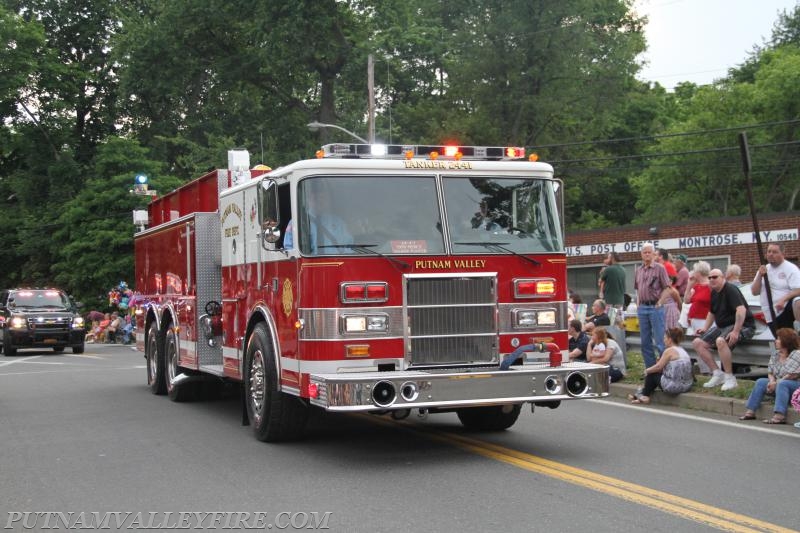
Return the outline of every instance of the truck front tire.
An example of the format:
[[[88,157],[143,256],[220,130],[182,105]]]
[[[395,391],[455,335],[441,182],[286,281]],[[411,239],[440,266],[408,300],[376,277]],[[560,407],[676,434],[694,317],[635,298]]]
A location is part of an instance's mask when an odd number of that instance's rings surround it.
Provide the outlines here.
[[[301,437],[308,417],[308,409],[299,398],[288,395],[278,390],[278,371],[275,360],[275,354],[266,324],[262,322],[256,325],[247,346],[244,369],[243,383],[245,398],[245,406],[247,417],[257,439],[266,442],[295,440]]]
[[[465,408],[457,410],[457,415],[464,427],[471,430],[484,431],[501,431],[510,428],[516,421],[521,411],[521,404],[514,405],[505,405]]]

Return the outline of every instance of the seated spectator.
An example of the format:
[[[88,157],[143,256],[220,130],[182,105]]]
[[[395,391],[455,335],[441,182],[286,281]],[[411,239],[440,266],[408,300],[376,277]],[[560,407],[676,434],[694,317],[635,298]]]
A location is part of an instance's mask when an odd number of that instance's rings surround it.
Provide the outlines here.
[[[99,321],[94,320],[89,331],[86,335],[85,340],[86,343],[92,343],[96,342],[96,338],[100,332]]]
[[[592,336],[587,347],[587,361],[591,363],[610,365],[609,376],[612,383],[619,381],[625,376],[626,367],[622,350],[615,340],[609,337],[604,327],[596,327],[592,333]],[[602,349],[595,350],[596,347],[601,347]]]
[[[636,303],[633,299],[630,294],[626,293],[624,295],[624,305],[625,311],[624,309],[625,316],[636,316],[638,307]]]
[[[666,331],[664,336],[665,350],[655,364],[645,369],[645,381],[641,392],[627,395],[632,404],[649,404],[652,393],[659,387],[666,393],[676,395],[691,390],[694,380],[692,370],[692,362],[687,352],[680,345],[684,337],[683,329],[679,328],[671,328]]]
[[[713,371],[711,379],[702,385],[706,388],[721,386],[722,391],[736,388],[738,384],[732,369],[732,351],[740,341],[752,338],[755,332],[755,323],[753,315],[739,289],[725,280],[720,269],[713,269],[709,276],[709,284],[711,288],[711,306],[704,325],[694,331],[697,336],[692,342],[696,355]],[[711,348],[716,348],[722,365],[722,370],[718,369],[711,352]]]
[[[112,313],[111,321],[106,330],[106,343],[115,343],[117,334],[121,329],[122,325],[122,321],[117,312]]]
[[[124,324],[122,328],[123,337],[122,340],[123,344],[130,344],[132,341],[132,333],[134,329],[134,324],[132,319],[130,315],[126,315]]]
[[[589,341],[589,337],[586,333],[582,331],[582,323],[578,320],[574,319],[569,322],[568,331],[568,346],[569,352],[568,354],[570,361],[586,361],[587,357],[587,348]]]
[[[729,264],[727,268],[725,273],[726,281],[738,287],[743,286],[740,279],[741,273],[741,266],[734,264]]]
[[[105,342],[106,338],[107,329],[111,322],[111,315],[108,313],[106,313],[103,319],[98,324],[97,329],[95,333],[95,342],[100,343]]]
[[[606,310],[606,303],[601,299],[593,301],[592,308],[592,315],[586,318],[586,322],[583,327],[584,331],[590,333],[598,326],[610,326],[611,322]]]
[[[776,350],[771,356],[768,366],[768,377],[758,379],[747,401],[745,413],[738,418],[742,420],[752,420],[756,418],[755,414],[765,394],[770,393],[775,395],[774,413],[771,418],[762,421],[767,424],[784,424],[790,399],[795,391],[800,387],[800,343],[797,332],[790,328],[782,328],[777,330],[777,334],[775,342]]]

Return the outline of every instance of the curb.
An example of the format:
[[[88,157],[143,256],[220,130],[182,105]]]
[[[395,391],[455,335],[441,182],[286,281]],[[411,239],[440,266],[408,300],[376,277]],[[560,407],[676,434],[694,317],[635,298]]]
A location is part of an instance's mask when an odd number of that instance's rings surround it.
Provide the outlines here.
[[[689,410],[700,411],[738,417],[746,411],[745,400],[716,396],[710,394],[686,393],[675,395],[669,395],[660,390],[656,390],[651,397],[651,404],[671,406]],[[611,397],[626,399],[627,395],[635,392],[639,385],[620,383],[610,384],[609,392]],[[764,401],[756,413],[757,420],[769,418],[773,415],[773,403],[769,401]],[[800,415],[790,406],[787,412],[787,426],[800,421]]]

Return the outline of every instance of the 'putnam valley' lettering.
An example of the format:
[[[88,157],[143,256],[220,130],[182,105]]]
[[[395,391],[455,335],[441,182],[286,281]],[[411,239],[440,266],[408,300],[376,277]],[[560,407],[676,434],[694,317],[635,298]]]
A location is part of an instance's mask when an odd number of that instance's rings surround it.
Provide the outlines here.
[[[420,269],[443,269],[452,267],[466,269],[483,269],[486,264],[486,260],[472,259],[460,259],[456,260],[419,260],[415,261],[415,268]]]

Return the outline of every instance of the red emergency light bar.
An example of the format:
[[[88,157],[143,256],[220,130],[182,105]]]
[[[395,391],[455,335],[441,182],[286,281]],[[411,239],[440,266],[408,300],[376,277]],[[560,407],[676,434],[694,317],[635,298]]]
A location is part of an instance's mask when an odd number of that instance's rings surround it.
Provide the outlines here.
[[[326,158],[366,158],[399,159],[424,158],[433,159],[456,160],[520,160],[525,158],[525,147],[465,146],[451,145],[396,145],[374,144],[347,144],[337,143],[323,146],[316,156]]]

